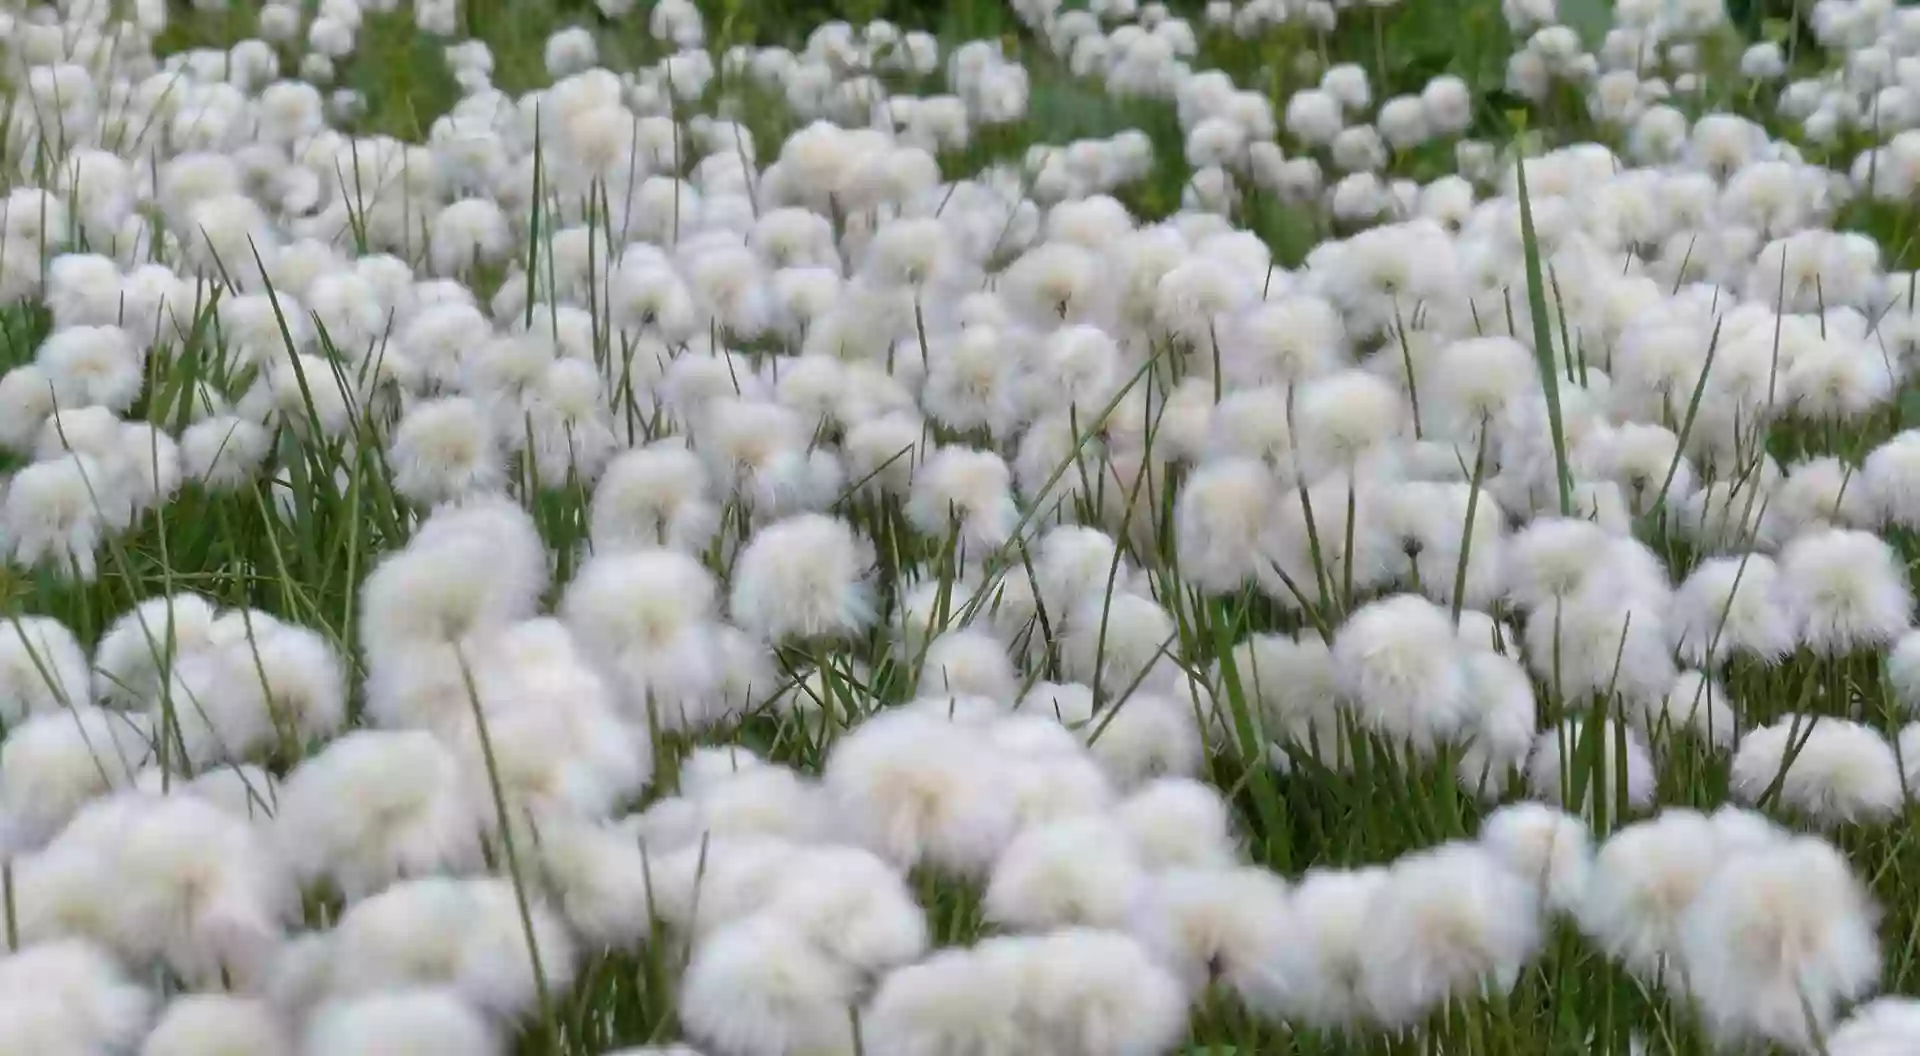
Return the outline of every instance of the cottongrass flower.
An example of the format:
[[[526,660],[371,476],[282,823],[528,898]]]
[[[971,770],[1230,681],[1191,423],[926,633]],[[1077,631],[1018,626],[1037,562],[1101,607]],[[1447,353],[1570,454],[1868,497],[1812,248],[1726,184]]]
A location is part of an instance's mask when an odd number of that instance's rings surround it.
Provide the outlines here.
[[[28,717],[84,705],[89,702],[90,670],[87,658],[74,634],[60,621],[46,617],[14,616],[0,630],[0,725],[10,729]]]
[[[1681,671],[1663,698],[1657,702],[1629,711],[1636,730],[1655,744],[1663,744],[1675,736],[1691,736],[1703,745],[1719,750],[1730,749],[1738,733],[1736,713],[1723,686],[1702,671]]]
[[[349,901],[373,894],[399,878],[438,872],[462,873],[477,870],[483,859],[481,838],[489,826],[463,792],[459,760],[450,749],[425,731],[356,730],[348,732],[293,768],[281,789],[272,831],[297,876],[305,883],[323,881]]]
[[[273,1008],[258,998],[221,994],[194,994],[178,997],[169,1003],[140,1049],[141,1056],[201,1056],[208,1053],[247,1053],[259,1056],[290,1056],[294,1051],[292,1029]]]
[[[1445,612],[1426,599],[1412,595],[1399,595],[1361,607],[1340,629],[1334,640],[1332,658],[1335,685],[1365,726],[1382,735],[1395,749],[1405,746],[1417,754],[1430,753],[1437,744],[1454,736],[1464,724],[1468,708],[1466,680],[1453,627]]]
[[[1879,822],[1889,819],[1903,808],[1905,798],[1900,765],[1892,745],[1880,733],[1858,722],[1826,716],[1787,715],[1769,726],[1745,733],[1733,758],[1729,785],[1741,801],[1757,805],[1776,793],[1780,804],[1824,826]]]
[[[361,999],[423,987],[444,987],[463,1004],[509,1020],[531,1013],[540,1000],[542,984],[555,992],[571,983],[576,965],[574,945],[562,923],[543,902],[529,904],[533,946],[519,910],[512,881],[492,877],[465,879],[437,876],[402,881],[349,907],[332,931],[319,934],[301,971],[306,977],[303,993],[311,999]],[[534,974],[537,952],[540,976]]]
[[[792,1052],[836,1052],[853,1050],[853,1011],[858,1001],[858,979],[848,966],[825,953],[798,930],[776,916],[758,916],[724,927],[698,941],[680,985],[679,1011],[690,1035],[718,1051],[749,1056],[771,1056]]]
[[[1519,803],[1501,807],[1489,815],[1482,824],[1478,840],[1496,859],[1535,885],[1544,904],[1558,912],[1573,912],[1580,906],[1593,870],[1593,838],[1587,825],[1578,817],[1539,803]]]
[[[313,1015],[303,1032],[300,1052],[320,1056],[490,1056],[506,1051],[498,1030],[484,1015],[447,987],[401,988],[329,1002]]]
[[[1471,843],[1453,843],[1397,860],[1368,904],[1369,926],[1360,939],[1360,994],[1370,1017],[1392,1028],[1412,1025],[1449,999],[1510,991],[1545,939],[1538,889],[1489,851]]]
[[[1294,926],[1243,985],[1241,993],[1253,1011],[1268,1018],[1333,1029],[1354,1027],[1369,1013],[1368,959],[1374,940],[1369,937],[1376,900],[1384,897],[1391,881],[1387,867],[1369,867],[1356,870],[1311,869],[1292,890],[1291,904]],[[1382,979],[1382,997],[1394,996],[1386,990]]]
[[[1026,932],[1074,925],[1116,928],[1124,925],[1148,877],[1130,835],[1112,820],[1097,815],[1065,819],[1030,828],[1013,839],[994,865],[982,900],[987,920]]]
[[[37,848],[53,837],[89,801],[108,792],[130,787],[152,754],[152,733],[143,716],[130,715],[82,704],[68,711],[44,713],[10,727],[5,741],[0,741],[0,847],[9,853]]]
[[[1745,655],[1770,663],[1791,653],[1798,636],[1780,589],[1779,568],[1771,558],[1759,553],[1735,557],[1714,557],[1701,562],[1676,590],[1674,597],[1674,618],[1678,654],[1690,664],[1717,664],[1732,655]]]
[[[820,514],[803,514],[762,528],[748,542],[735,563],[729,606],[733,619],[744,629],[768,640],[846,637],[866,627],[876,615],[865,578],[873,559],[868,546],[846,522]]]
[[[1114,817],[1133,842],[1146,868],[1153,869],[1223,867],[1237,862],[1239,855],[1230,810],[1217,789],[1190,777],[1162,777],[1147,783],[1113,807]]]
[[[1689,810],[1675,809],[1622,828],[1601,845],[1574,917],[1581,931],[1605,953],[1638,976],[1649,981],[1679,978],[1683,968],[1680,960],[1682,932],[1688,912],[1730,849],[1723,829],[1705,815]]]
[[[1920,1000],[1890,996],[1878,998],[1860,1005],[1825,1038],[1826,1049],[1833,1056],[1899,1056],[1910,1048],[1912,1038],[1920,1033]]]
[[[1653,758],[1639,733],[1609,717],[1593,727],[1581,718],[1572,718],[1556,728],[1539,733],[1526,765],[1527,785],[1536,796],[1554,804],[1568,804],[1574,798],[1580,813],[1591,815],[1600,803],[1611,814],[1623,803],[1631,810],[1645,809],[1653,803],[1657,777]]]
[[[975,727],[946,720],[941,713],[907,708],[872,717],[838,740],[825,765],[824,783],[850,836],[897,864],[910,867],[924,863],[965,875],[982,875],[1003,850],[1017,823],[1015,802],[1006,785],[1007,767]]]
[[[241,987],[259,984],[297,911],[299,894],[287,869],[263,834],[248,822],[196,797],[127,792],[94,802],[79,812],[46,848],[18,864],[15,888],[22,936],[95,938],[134,963],[158,962],[194,985],[211,986],[224,978]]]
[[[0,959],[0,1052],[23,1055],[46,1052],[131,1051],[145,1030],[152,1012],[152,993],[129,978],[108,952],[84,940],[71,939],[28,944]]]
[[[1803,535],[1787,546],[1779,559],[1785,601],[1797,627],[1799,641],[1818,655],[1838,655],[1864,648],[1879,648],[1893,641],[1911,626],[1913,602],[1903,562],[1887,543],[1871,533],[1837,529]]]
[[[1042,935],[988,938],[970,949],[951,949],[886,977],[861,1019],[863,1046],[875,1054],[963,1051],[979,1053],[1053,1052],[1068,1056],[1150,1056],[1174,1045],[1186,1029],[1186,1003],[1177,980],[1154,962],[1138,943],[1121,933],[1086,929],[1069,929]]]
[[[1699,1002],[1711,1032],[1724,1042],[1769,1041],[1805,1050],[1830,1031],[1839,1006],[1869,993],[1880,982],[1881,958],[1876,931],[1878,909],[1841,851],[1814,837],[1783,838],[1727,857],[1712,873],[1682,922],[1679,947],[1688,987]]]
[[[1284,943],[1293,924],[1285,880],[1264,869],[1250,865],[1230,868],[1172,869],[1147,878],[1129,915],[1127,929],[1184,982],[1190,999],[1197,1000],[1215,979],[1236,991],[1256,989],[1263,962],[1277,944]]]

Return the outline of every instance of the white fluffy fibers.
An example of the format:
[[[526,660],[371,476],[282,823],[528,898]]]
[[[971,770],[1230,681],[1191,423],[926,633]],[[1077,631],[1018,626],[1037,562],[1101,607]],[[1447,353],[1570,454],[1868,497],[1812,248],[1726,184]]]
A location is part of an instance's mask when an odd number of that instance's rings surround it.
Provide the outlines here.
[[[1874,999],[1861,1005],[1825,1039],[1828,1052],[1833,1056],[1908,1056],[1913,1050],[1914,1039],[1920,1036],[1920,1000],[1891,996]]]
[[[1332,657],[1336,688],[1353,705],[1362,723],[1388,740],[1392,746],[1424,754],[1461,731],[1470,707],[1460,647],[1447,612],[1418,595],[1399,595],[1367,604],[1352,615],[1335,635]]]
[[[1164,669],[1177,642],[1177,627],[1168,611],[1152,599],[1136,594],[1119,591],[1086,595],[1065,613],[1061,663],[1063,672],[1072,679],[1092,685],[1109,696],[1122,694],[1141,684],[1156,685],[1142,680],[1158,666]]]
[[[1227,868],[1173,869],[1148,877],[1126,923],[1129,931],[1182,980],[1190,997],[1197,1000],[1215,978],[1236,989],[1258,990],[1261,966],[1271,950],[1288,939],[1292,925],[1286,882],[1278,876],[1254,865]]]
[[[328,1003],[316,1012],[305,1029],[300,1050],[303,1056],[496,1056],[506,1050],[497,1030],[481,1013],[450,990],[442,988],[414,988],[373,994]]]
[[[987,698],[1003,706],[1011,706],[1019,692],[1019,677],[1002,642],[982,629],[958,628],[939,634],[927,645],[921,668],[917,697],[974,696]]]
[[[594,490],[590,510],[590,535],[596,553],[657,546],[694,553],[704,550],[720,527],[721,511],[710,495],[706,468],[697,455],[684,446],[664,441],[619,455],[610,462]]]
[[[1788,610],[1797,627],[1801,643],[1819,655],[1840,655],[1857,649],[1882,647],[1908,630],[1912,622],[1913,600],[1904,563],[1892,547],[1873,533],[1835,529],[1804,534],[1787,545],[1780,558],[1782,586]]]
[[[1037,937],[988,940],[1005,944],[998,955],[1016,958],[1026,982],[1019,1017],[1033,1032],[1027,1051],[1044,1051],[1069,1056],[1149,1056],[1166,1051],[1184,1035],[1187,1025],[1187,1001],[1177,978],[1154,961],[1143,946],[1126,934],[1092,929],[1068,929]]]
[[[231,415],[214,415],[188,426],[181,434],[179,447],[183,476],[212,491],[234,490],[255,477],[268,455],[272,437],[263,425]]]
[[[1586,891],[1575,916],[1580,929],[1608,955],[1645,980],[1674,975],[1683,917],[1725,855],[1726,843],[1718,826],[1706,816],[1691,810],[1676,809],[1620,829],[1600,846]]]
[[[1020,1011],[1025,980],[1020,959],[1000,952],[1010,940],[989,940],[975,948],[946,948],[917,964],[887,974],[861,1016],[861,1040],[867,1052],[877,1056],[915,1056],[942,1053],[968,1053],[974,1056],[1018,1056],[1035,1051],[1034,1040],[1016,1015]]]
[[[192,994],[174,998],[140,1048],[140,1056],[293,1056],[292,1028],[261,999],[224,994]]]
[[[835,960],[867,975],[916,960],[927,952],[930,937],[925,913],[907,886],[906,878],[886,861],[865,850],[841,846],[803,847],[781,872],[779,889],[764,906],[764,912],[786,922]]]
[[[1262,544],[1275,518],[1276,481],[1270,469],[1261,461],[1246,456],[1214,460],[1199,466],[1181,487],[1175,509],[1175,532],[1179,571],[1196,587],[1213,594],[1232,594],[1257,577]]]
[[[769,525],[753,535],[734,565],[729,610],[741,628],[766,639],[843,637],[860,631],[874,619],[874,605],[866,578],[873,560],[868,546],[845,521],[819,514],[803,514]]]
[[[1698,743],[1721,751],[1732,746],[1738,732],[1738,719],[1724,687],[1715,679],[1701,671],[1687,670],[1678,675],[1664,697],[1643,706],[1631,708],[1629,715],[1636,728],[1654,744],[1665,744],[1675,736],[1691,736]]]
[[[1556,911],[1571,912],[1579,906],[1593,868],[1593,842],[1589,828],[1582,819],[1540,803],[1514,803],[1496,810],[1483,820],[1478,842],[1510,869],[1536,886],[1545,904]]]
[[[928,711],[917,709],[884,713],[869,719],[836,742],[823,772],[826,788],[851,838],[899,865],[909,867],[924,863],[964,874],[982,874],[1005,846],[1016,824],[1015,803],[1007,786],[1008,768],[974,727],[948,721]]]
[[[40,1056],[45,1053],[129,1052],[147,1026],[151,1012],[152,994],[128,978],[121,967],[102,949],[81,940],[61,940],[26,946],[0,959],[0,1056]]]
[[[1399,859],[1368,905],[1369,924],[1360,941],[1360,990],[1371,1017],[1389,1026],[1404,1027],[1417,1023],[1449,998],[1511,990],[1524,966],[1539,952],[1545,930],[1537,889],[1489,851],[1471,843],[1453,843]]]
[[[289,863],[304,883],[324,880],[349,901],[370,895],[403,876],[476,870],[482,863],[483,821],[465,795],[455,753],[425,731],[356,730],[346,734],[294,767],[281,788],[272,830]]]
[[[1795,647],[1796,630],[1779,588],[1779,568],[1772,559],[1759,553],[1738,556],[1710,558],[1700,563],[1675,592],[1673,611],[1677,650],[1682,659],[1692,664],[1716,663],[1730,655],[1745,655],[1769,662],[1782,658]]]
[[[1075,925],[1103,927],[1122,927],[1147,878],[1140,857],[1127,831],[1110,819],[1096,815],[1064,819],[1026,829],[1011,842],[995,864],[983,900],[987,920],[1003,926],[1030,932]]]
[[[443,646],[478,631],[497,630],[532,614],[548,579],[547,556],[535,531],[530,540],[476,526],[435,528],[436,513],[406,547],[385,556],[363,583],[360,643],[372,668],[400,661],[424,647]],[[486,575],[473,574],[476,569],[487,569]]]
[[[1723,860],[1684,917],[1680,949],[1688,981],[1711,1031],[1724,1043],[1773,1042],[1808,1052],[1830,1029],[1838,1007],[1871,991],[1880,982],[1881,958],[1876,932],[1878,910],[1841,851],[1815,837],[1798,837],[1770,843]]]
[[[387,452],[394,490],[411,501],[426,506],[468,494],[501,488],[506,476],[506,459],[496,443],[493,425],[484,407],[474,400],[457,395],[417,403],[401,418]]]
[[[1115,807],[1115,817],[1137,847],[1143,863],[1152,871],[1183,867],[1197,868],[1231,865],[1239,856],[1230,811],[1217,788],[1192,778],[1164,777],[1149,782]]]
[[[152,752],[151,731],[143,717],[82,704],[70,710],[40,714],[9,728],[5,741],[0,741],[0,854],[37,847],[55,835],[87,801],[106,792],[131,786]]]
[[[87,455],[70,454],[32,464],[13,475],[0,508],[0,539],[5,541],[15,562],[30,566],[45,562],[86,582],[97,573],[96,553],[108,524],[104,513],[126,498],[115,489],[102,463]]]
[[[298,909],[298,890],[264,835],[248,822],[196,796],[155,796],[131,791],[92,804],[79,813],[46,849],[20,863],[16,886],[22,935],[68,934],[81,922],[86,931],[134,962],[158,961],[193,986],[210,987],[225,978],[238,988],[258,984]]]
[[[90,676],[87,658],[75,636],[61,622],[48,617],[14,616],[0,626],[0,727],[11,728],[28,716],[86,705],[90,695]]]
[[[1389,871],[1382,866],[1353,870],[1310,870],[1292,892],[1293,929],[1248,978],[1241,991],[1251,1008],[1262,1015],[1327,1028],[1349,1027],[1367,1010],[1363,985],[1374,901],[1389,885]]]
[[[914,472],[905,509],[908,518],[915,528],[935,540],[946,539],[956,530],[961,555],[983,560],[1009,541],[1019,521],[1019,512],[1013,500],[1011,471],[1006,462],[994,452],[952,445],[935,450]]]
[[[159,673],[177,657],[203,648],[211,644],[215,615],[214,606],[200,595],[184,592],[167,597],[148,598],[112,622],[95,648],[93,687],[96,699],[106,706],[128,708],[144,707],[156,699],[161,686]]]
[[[650,713],[661,729],[674,730],[703,725],[717,716],[723,670],[712,628],[717,609],[717,589],[712,576],[694,557],[673,549],[644,549],[596,556],[581,568],[568,588],[560,608],[565,622],[584,648],[613,678],[622,695],[625,715],[644,725]]]
[[[1854,721],[1827,716],[1787,715],[1772,725],[1746,733],[1734,755],[1729,779],[1732,793],[1743,802],[1758,805],[1777,784],[1778,803],[1824,826],[1889,820],[1902,809],[1905,801],[1900,764],[1892,745],[1874,729]]]
[[[529,904],[535,950],[531,950],[511,881],[499,878],[462,879],[433,877],[403,881],[348,908],[328,938],[319,991],[324,996],[357,997],[421,986],[447,986],[464,1002],[493,1015],[510,1018],[530,1013],[537,1005],[540,976],[533,971],[533,953],[536,949],[545,984],[557,993],[571,982],[575,965],[573,944],[562,922],[540,901]]]
[[[1589,586],[1569,598],[1551,601],[1531,611],[1524,628],[1525,653],[1531,671],[1562,699],[1576,699],[1594,694],[1634,701],[1657,699],[1668,690],[1676,673],[1669,640],[1667,599],[1645,595],[1643,586],[1622,592],[1614,576],[1601,575]]]
[[[762,915],[731,924],[703,938],[695,946],[680,986],[679,1015],[690,1035],[721,1056],[783,1056],[790,1053],[852,1052],[853,1011],[858,1001],[858,978],[849,968],[810,942],[802,932],[775,916]]]
[[[1183,686],[1170,695],[1157,692],[1137,691],[1110,705],[1079,730],[1098,766],[1119,789],[1129,789],[1159,775],[1190,776],[1199,772],[1204,751],[1198,714],[1205,714],[1215,706],[1203,695],[1197,704],[1192,691]]]

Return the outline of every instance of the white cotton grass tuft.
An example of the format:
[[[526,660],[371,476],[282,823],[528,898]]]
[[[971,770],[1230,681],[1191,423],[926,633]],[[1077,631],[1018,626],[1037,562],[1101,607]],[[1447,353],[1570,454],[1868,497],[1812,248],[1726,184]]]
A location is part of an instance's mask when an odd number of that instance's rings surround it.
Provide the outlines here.
[[[435,876],[401,881],[350,906],[316,952],[310,991],[323,999],[360,999],[423,987],[446,987],[459,1001],[489,1015],[512,1018],[532,1013],[540,999],[537,987],[543,984],[556,991],[571,982],[576,965],[574,945],[564,926],[543,901],[532,901],[524,923],[511,880],[489,877],[469,879]],[[537,949],[541,975],[534,974],[533,951]]]
[[[1392,748],[1424,753],[1458,733],[1464,724],[1468,706],[1465,674],[1460,659],[1460,646],[1447,613],[1426,599],[1413,595],[1399,595],[1366,605],[1349,618],[1334,637],[1332,659],[1335,687],[1352,704],[1362,724],[1382,736]]]
[[[1008,791],[1004,763],[975,727],[947,720],[943,713],[906,708],[872,717],[838,740],[826,763],[823,781],[850,838],[903,867],[925,864],[964,875],[984,875],[1012,837],[1016,823],[1015,804]]]
[[[1734,853],[1714,870],[1682,922],[1679,950],[1689,988],[1700,1003],[1709,1031],[1724,1043],[1773,1042],[1805,1050],[1830,1033],[1839,1006],[1868,994],[1879,984],[1881,957],[1876,929],[1880,912],[1841,851],[1815,837],[1792,837]]]
[[[729,603],[730,613],[743,629],[769,640],[843,637],[861,631],[875,618],[866,577],[873,559],[868,544],[844,521],[818,514],[803,514],[762,528],[748,542],[735,563]]]
[[[1127,831],[1108,818],[1095,817],[1069,818],[1030,828],[1012,840],[994,865],[983,900],[986,919],[1002,926],[1035,932],[1066,926],[1121,927],[1125,922],[1149,877]]]
[[[303,1032],[300,1052],[314,1056],[414,1056],[488,1056],[506,1051],[498,1030],[484,1015],[450,989],[433,987],[399,989],[329,1002],[316,1011]]]
[[[1827,716],[1787,715],[1766,727],[1745,732],[1733,757],[1729,779],[1732,793],[1744,803],[1759,804],[1775,794],[1780,805],[1826,827],[1888,820],[1900,811],[1906,802],[1900,764],[1892,744],[1873,728],[1854,721]]]
[[[96,796],[132,786],[152,754],[152,732],[144,717],[82,704],[69,710],[41,714],[11,726],[0,746],[0,852],[9,853],[36,848],[56,835],[78,810]]]
[[[401,419],[387,453],[393,476],[393,487],[399,494],[423,506],[499,488],[505,481],[506,460],[495,444],[492,425],[483,406],[472,400],[455,396],[419,403]]]
[[[1572,912],[1580,905],[1593,869],[1593,840],[1588,826],[1578,817],[1539,803],[1520,803],[1498,808],[1484,820],[1478,838],[1479,843],[1516,874],[1534,884],[1545,905],[1559,912]]]
[[[0,726],[10,729],[29,716],[84,706],[89,702],[91,677],[88,660],[77,639],[65,625],[49,617],[15,616],[0,628]]]
[[[746,1054],[851,1050],[858,980],[853,972],[776,915],[767,914],[731,924],[701,939],[695,946],[680,985],[678,1010],[687,1030],[696,1039],[718,1051]]]
[[[1858,1005],[1846,1019],[1837,1025],[1825,1039],[1828,1051],[1835,1056],[1899,1056],[1911,1045],[1911,1039],[1920,1033],[1920,1000],[1886,995]]]
[[[1721,684],[1704,672],[1689,670],[1679,674],[1666,694],[1658,701],[1632,709],[1630,718],[1638,732],[1652,744],[1663,745],[1676,736],[1690,737],[1699,744],[1723,751],[1731,748],[1739,732],[1737,711]]]
[[[1575,919],[1581,931],[1609,956],[1640,977],[1650,981],[1678,970],[1683,926],[1689,909],[1725,856],[1729,842],[1713,819],[1694,811],[1675,809],[1619,829],[1601,845]]]
[[[1223,866],[1238,861],[1239,851],[1229,807],[1217,789],[1192,778],[1164,777],[1148,782],[1114,807],[1115,818],[1133,842],[1145,866],[1151,870],[1191,867]]]
[[[1732,655],[1745,655],[1770,663],[1793,651],[1798,633],[1781,593],[1779,569],[1772,559],[1760,553],[1733,557],[1716,557],[1702,561],[1677,589],[1674,596],[1674,618],[1678,654],[1689,664],[1717,663]]]
[[[194,994],[181,996],[170,1002],[140,1049],[141,1056],[204,1056],[208,1054],[245,1053],[261,1056],[293,1056],[293,1030],[277,1011],[258,998],[221,994]]]
[[[482,864],[485,820],[462,794],[459,760],[438,739],[423,731],[353,730],[293,768],[281,788],[272,831],[295,872],[305,883],[324,881],[349,901],[375,893],[393,881],[411,875],[475,870]]]
[[[1818,655],[1840,655],[1859,649],[1884,647],[1911,627],[1913,601],[1904,564],[1888,543],[1868,532],[1834,529],[1801,536],[1786,547],[1780,558],[1782,590],[1801,643]]]
[[[109,1051],[132,1051],[148,1024],[155,1000],[149,990],[132,980],[106,950],[81,939],[66,939],[27,945],[0,958],[0,1047],[11,1053]]]
[[[1311,869],[1290,892],[1293,926],[1241,988],[1242,997],[1260,1014],[1328,1029],[1353,1028],[1369,1016],[1369,996],[1365,980],[1373,939],[1369,938],[1376,899],[1386,897],[1391,872],[1382,866],[1353,870]]]
[[[14,891],[21,937],[38,938],[79,933],[101,942],[131,961],[160,963],[191,984],[204,987],[226,978],[237,987],[259,986],[298,908],[298,889],[263,834],[249,822],[199,797],[125,792],[89,803],[44,849],[16,864]]]
[[[1127,929],[1183,980],[1190,998],[1197,999],[1216,978],[1235,990],[1250,992],[1259,986],[1265,960],[1276,946],[1287,941],[1294,924],[1286,882],[1271,872],[1253,865],[1228,868],[1172,869],[1147,877],[1130,912]]]
[[[1544,922],[1537,888],[1490,851],[1472,843],[1452,843],[1397,860],[1368,904],[1369,926],[1360,941],[1360,994],[1371,1017],[1389,1027],[1412,1025],[1451,998],[1510,990],[1544,941]]]

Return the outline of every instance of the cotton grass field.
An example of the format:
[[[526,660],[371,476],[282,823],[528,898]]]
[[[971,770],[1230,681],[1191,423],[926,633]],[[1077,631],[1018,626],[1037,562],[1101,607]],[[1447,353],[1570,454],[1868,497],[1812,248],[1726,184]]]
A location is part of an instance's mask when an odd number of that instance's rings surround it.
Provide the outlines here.
[[[0,911],[0,1054],[7,1056],[1258,1056],[1794,1053],[1920,1055],[1920,647],[1910,569],[1920,549],[1920,10],[1869,0],[1722,7],[1722,0],[1215,0],[1201,8],[1115,0],[818,7],[682,0],[301,0],[0,2]]]

